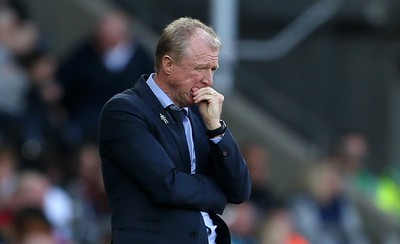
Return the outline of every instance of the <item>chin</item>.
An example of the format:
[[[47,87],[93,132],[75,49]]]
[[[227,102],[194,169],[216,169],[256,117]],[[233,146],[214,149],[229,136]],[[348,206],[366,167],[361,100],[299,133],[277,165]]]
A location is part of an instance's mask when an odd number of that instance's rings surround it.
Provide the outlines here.
[[[195,103],[191,102],[187,102],[189,103],[185,103],[182,107],[190,107],[195,105]]]
[[[195,105],[194,101],[192,96],[191,95],[187,101],[185,101],[185,106],[188,107]]]

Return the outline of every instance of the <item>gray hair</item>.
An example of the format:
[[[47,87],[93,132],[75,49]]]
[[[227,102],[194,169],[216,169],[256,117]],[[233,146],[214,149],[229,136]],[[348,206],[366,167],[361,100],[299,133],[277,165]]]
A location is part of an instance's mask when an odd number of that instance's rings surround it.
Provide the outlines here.
[[[199,35],[211,47],[219,50],[221,48],[221,44],[219,36],[217,35],[211,27],[206,25],[197,19],[193,19],[189,17],[182,17],[172,22],[164,29],[162,34],[158,42],[155,53],[155,70],[158,74],[161,65],[162,59],[164,55],[169,54],[173,56],[179,62],[184,57],[186,48],[191,37],[198,33],[203,32],[207,35]]]

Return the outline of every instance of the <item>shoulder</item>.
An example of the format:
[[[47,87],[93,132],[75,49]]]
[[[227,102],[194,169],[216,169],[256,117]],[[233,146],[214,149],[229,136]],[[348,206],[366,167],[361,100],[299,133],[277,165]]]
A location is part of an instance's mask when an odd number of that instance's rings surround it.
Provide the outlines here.
[[[116,131],[121,129],[125,126],[131,125],[143,125],[148,124],[148,119],[151,115],[151,110],[148,109],[148,105],[131,89],[128,89],[123,92],[115,95],[105,104],[100,114],[99,123],[99,130],[101,138],[107,138],[107,135],[112,137],[115,132]]]
[[[124,91],[117,94],[112,97],[106,102],[105,107],[110,108],[112,108],[116,106],[123,105],[133,104],[136,101],[140,99],[138,95],[133,91],[135,90],[131,88],[124,90]]]
[[[103,107],[103,111],[102,112],[104,113],[108,111],[123,110],[132,112],[141,108],[145,107],[145,103],[144,102],[133,89],[126,89],[126,90],[122,92],[115,95],[107,101]]]

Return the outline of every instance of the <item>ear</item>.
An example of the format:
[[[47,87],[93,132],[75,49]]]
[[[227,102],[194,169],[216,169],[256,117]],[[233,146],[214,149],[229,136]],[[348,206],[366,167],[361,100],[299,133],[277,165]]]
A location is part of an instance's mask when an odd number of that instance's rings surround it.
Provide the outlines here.
[[[168,55],[164,55],[162,59],[162,65],[164,70],[167,75],[168,73],[168,75],[172,73],[173,67],[174,67],[172,57],[171,57]]]

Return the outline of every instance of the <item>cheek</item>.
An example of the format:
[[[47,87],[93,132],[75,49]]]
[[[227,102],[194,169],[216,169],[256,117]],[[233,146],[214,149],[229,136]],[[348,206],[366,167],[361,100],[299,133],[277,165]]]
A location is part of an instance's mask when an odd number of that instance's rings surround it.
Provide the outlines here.
[[[196,82],[201,79],[202,75],[202,73],[201,72],[196,70],[191,70],[193,71],[189,72],[187,78],[191,80],[192,82]]]
[[[201,75],[197,72],[191,72],[180,82],[180,86],[184,88],[186,91],[186,89],[190,89],[194,86],[197,86],[201,81]]]

